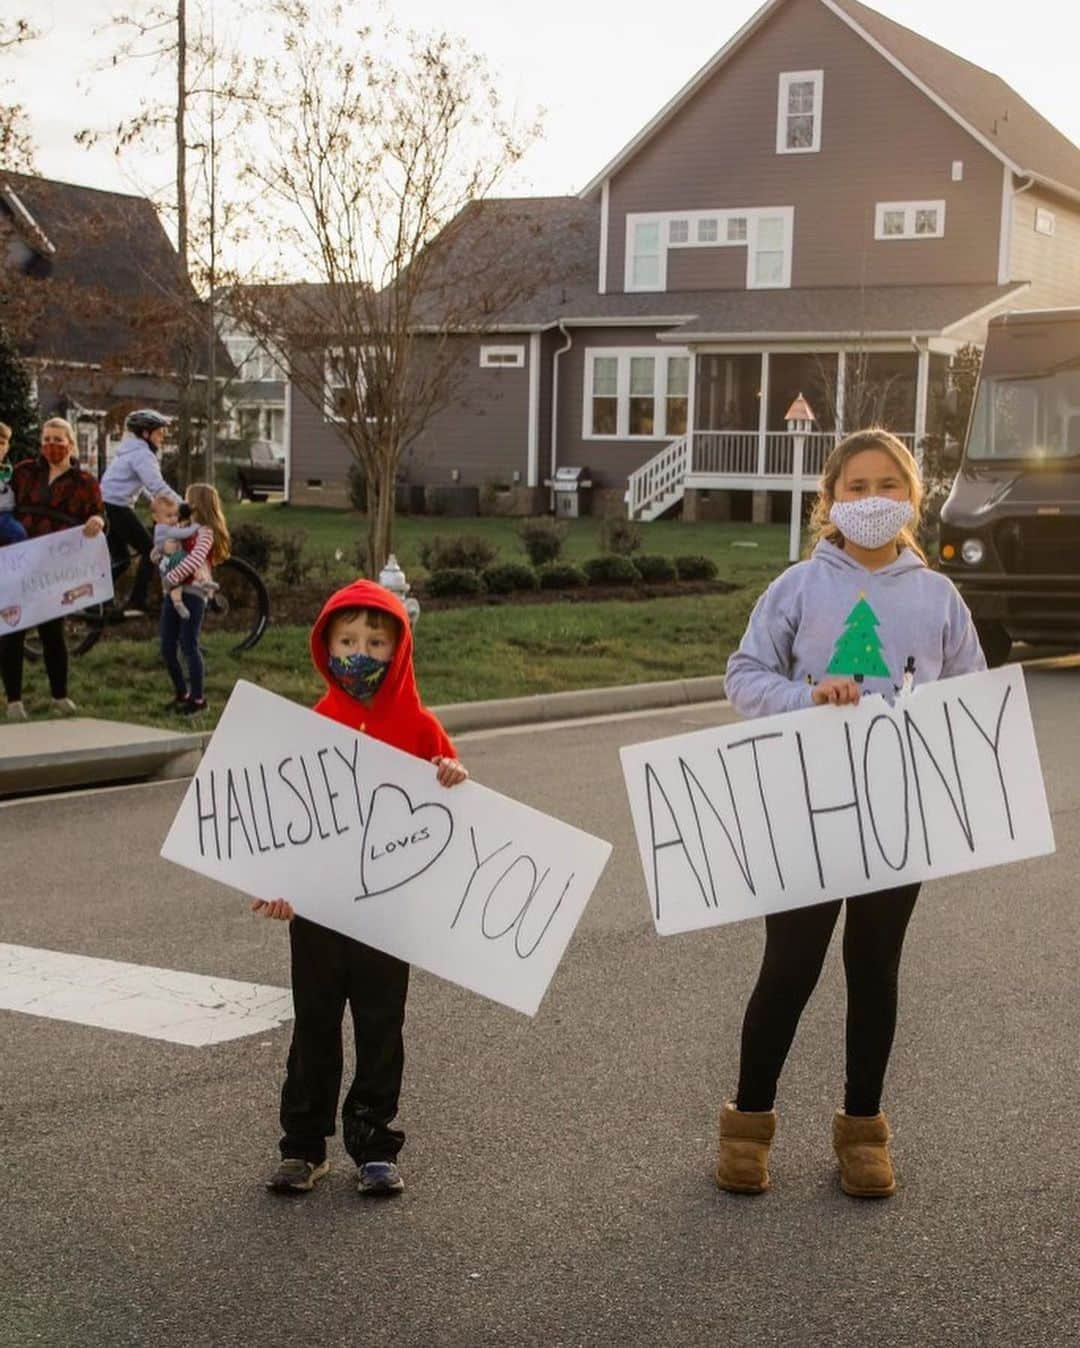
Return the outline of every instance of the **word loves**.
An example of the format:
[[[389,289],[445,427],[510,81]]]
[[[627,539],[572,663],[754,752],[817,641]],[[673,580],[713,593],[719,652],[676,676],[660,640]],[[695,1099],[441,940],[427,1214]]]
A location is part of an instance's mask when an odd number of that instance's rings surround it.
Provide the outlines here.
[[[682,931],[1053,852],[1054,843],[1021,668],[1011,667],[921,686],[891,706],[878,696],[865,696],[856,708],[822,707],[625,748],[621,759],[656,928],[663,933]]]
[[[471,782],[447,790],[437,784],[435,767],[241,681],[237,685],[161,850],[164,857],[260,898],[285,897],[300,915],[344,933],[533,1015],[610,852],[610,845]],[[260,727],[275,725],[272,756]]]

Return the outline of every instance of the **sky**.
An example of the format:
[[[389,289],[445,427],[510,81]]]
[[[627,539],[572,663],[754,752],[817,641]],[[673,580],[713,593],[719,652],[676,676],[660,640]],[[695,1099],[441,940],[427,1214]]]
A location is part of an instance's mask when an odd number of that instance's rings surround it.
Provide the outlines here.
[[[525,121],[540,107],[545,109],[543,137],[525,158],[507,194],[555,195],[579,191],[756,10],[760,0],[682,0],[669,9],[650,0],[549,0],[536,5],[504,0],[471,0],[454,6],[443,0],[390,0],[386,7],[400,26],[449,29],[489,60],[505,103]],[[155,190],[168,180],[172,164],[132,151],[119,160],[103,146],[88,152],[72,139],[79,128],[112,124],[133,107],[149,74],[144,66],[129,64],[101,69],[116,41],[99,31],[117,9],[149,8],[143,0],[1,0],[6,10],[31,14],[45,36],[4,61],[0,74],[10,79],[6,95],[24,103],[30,115],[40,171],[49,177],[122,191]],[[1000,76],[1074,142],[1080,143],[1080,94],[1076,77],[1080,8],[1071,0],[874,0],[874,8]],[[213,0],[218,22],[227,26],[236,12],[237,0]],[[375,18],[374,3],[352,4],[358,24]]]

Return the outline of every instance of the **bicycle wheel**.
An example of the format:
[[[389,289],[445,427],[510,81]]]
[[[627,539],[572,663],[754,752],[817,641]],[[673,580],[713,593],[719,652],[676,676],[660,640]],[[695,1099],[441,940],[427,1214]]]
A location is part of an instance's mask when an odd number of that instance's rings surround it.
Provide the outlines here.
[[[235,636],[236,641],[230,648],[233,653],[239,653],[253,648],[262,637],[270,620],[270,603],[267,588],[256,570],[242,558],[230,557],[214,567],[213,574],[219,588],[207,604],[203,630],[208,633],[225,632]]]

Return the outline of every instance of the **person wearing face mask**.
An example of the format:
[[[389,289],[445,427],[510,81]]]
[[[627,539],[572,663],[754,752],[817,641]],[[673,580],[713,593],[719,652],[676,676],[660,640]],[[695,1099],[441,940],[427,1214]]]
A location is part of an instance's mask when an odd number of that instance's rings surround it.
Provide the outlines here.
[[[363,1197],[393,1196],[405,1188],[396,1160],[405,1139],[404,1132],[391,1126],[398,1109],[404,1058],[402,1035],[410,965],[363,943],[295,915],[286,899],[254,900],[252,910],[267,917],[290,921],[291,978],[295,1019],[280,1107],[280,1161],[266,1185],[279,1194],[306,1193],[329,1171],[325,1141],[334,1131],[342,1068],[341,1023],[346,1001],[353,1016],[356,1072],[342,1107],[342,1142],[357,1167],[357,1189]],[[438,719],[421,704],[412,662],[412,637],[406,612],[398,597],[372,581],[359,580],[329,597],[311,632],[311,659],[328,688],[313,710],[433,764],[435,781],[446,788],[469,777]]]
[[[741,717],[762,717],[811,707],[851,705],[867,692],[907,696],[915,685],[987,668],[970,613],[950,580],[929,568],[917,542],[923,487],[917,463],[902,442],[886,431],[874,428],[852,433],[838,444],[827,459],[810,524],[815,544],[810,558],[788,569],[772,583],[756,604],[739,647],[728,660],[725,687],[732,706]],[[833,1139],[843,1192],[859,1198],[888,1197],[897,1188],[888,1147],[890,1132],[880,1101],[896,1023],[898,974],[905,933],[920,889],[914,884],[846,900],[844,962],[848,993],[845,1097],[833,1120]],[[767,915],[763,964],[744,1016],[737,1094],[722,1106],[716,1182],[724,1190],[755,1195],[769,1187],[768,1154],[776,1126],[775,1097],[778,1080],[803,1010],[817,982],[843,900]]]
[[[51,418],[42,425],[40,454],[15,465],[9,483],[15,499],[14,515],[30,539],[72,527],[72,521],[82,524],[84,533],[91,538],[105,529],[103,503],[96,479],[80,467],[74,453],[76,444],[73,427],[63,418]],[[65,715],[77,710],[68,693],[68,659],[62,618],[56,618],[37,626],[54,710]],[[23,702],[23,680],[25,629],[0,637],[0,672],[7,704],[7,719],[22,722],[28,718]]]

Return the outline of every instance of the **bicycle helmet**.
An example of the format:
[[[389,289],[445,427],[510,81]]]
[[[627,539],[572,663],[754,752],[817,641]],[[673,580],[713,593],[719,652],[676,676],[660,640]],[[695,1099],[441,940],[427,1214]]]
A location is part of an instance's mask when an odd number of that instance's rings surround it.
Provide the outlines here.
[[[142,409],[134,411],[127,416],[125,423],[125,428],[137,434],[144,432],[150,432],[168,426],[171,420],[170,418],[153,409]]]

